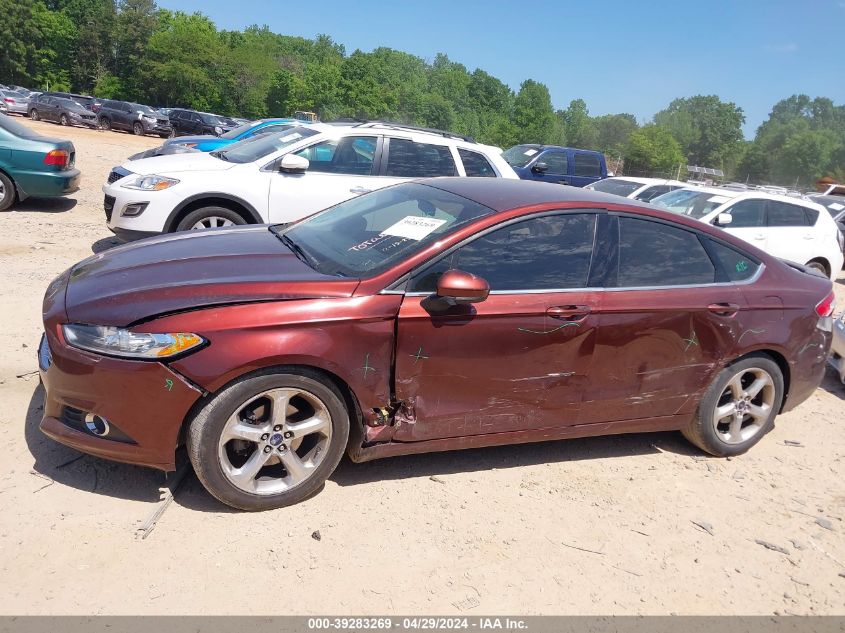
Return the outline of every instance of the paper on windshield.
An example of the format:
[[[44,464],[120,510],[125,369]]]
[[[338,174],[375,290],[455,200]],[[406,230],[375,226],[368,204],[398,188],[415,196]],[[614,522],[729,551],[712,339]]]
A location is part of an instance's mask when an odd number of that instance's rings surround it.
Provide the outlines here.
[[[829,208],[838,211],[845,209],[845,205],[844,205],[837,203],[833,203],[829,205]]]
[[[524,151],[524,155],[528,156],[532,156],[537,153],[537,150],[533,149],[528,149]]]
[[[297,139],[301,138],[301,134],[294,132],[281,137],[279,137],[279,141],[284,143],[296,140]]]
[[[730,198],[716,195],[711,197],[706,201],[711,202],[712,202],[720,204],[727,202]]]
[[[381,232],[382,235],[386,235],[407,238],[419,241],[447,222],[447,220],[427,217],[407,216]]]

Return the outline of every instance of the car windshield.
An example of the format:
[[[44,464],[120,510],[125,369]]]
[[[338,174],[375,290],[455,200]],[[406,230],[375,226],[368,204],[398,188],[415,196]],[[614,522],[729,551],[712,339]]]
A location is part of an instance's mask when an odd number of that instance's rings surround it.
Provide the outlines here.
[[[62,107],[68,110],[75,111],[85,111],[85,108],[77,102],[70,99],[57,99],[58,104]]]
[[[41,136],[5,114],[0,114],[0,128],[20,138],[33,139],[38,139],[43,138]]]
[[[228,140],[236,139],[241,135],[250,130],[260,123],[256,122],[254,123],[246,123],[238,126],[220,136],[220,138]]]
[[[536,146],[526,145],[517,145],[503,152],[502,157],[513,167],[523,167],[528,164],[539,151],[539,150]]]
[[[131,104],[134,110],[139,111],[145,114],[153,116],[157,114],[155,110],[149,106],[144,105],[140,104]]]
[[[730,200],[732,196],[728,196],[690,189],[681,189],[658,196],[651,200],[652,204],[662,207],[672,212],[692,217],[696,219],[701,219],[718,207]]]
[[[831,216],[835,218],[845,211],[845,196],[810,196],[811,200],[820,204],[826,208]]]
[[[212,155],[227,161],[237,163],[246,163],[255,161],[270,155],[307,137],[317,134],[316,130],[300,127],[296,127],[289,130],[284,130],[283,133],[263,134],[248,138],[231,145],[224,151],[213,152]]]
[[[601,180],[591,184],[589,188],[595,191],[622,196],[627,196],[637,189],[643,186],[644,184],[628,180],[614,179],[609,179]]]
[[[26,99],[25,95],[19,92],[11,90],[7,90],[9,91],[3,91],[3,92],[5,96],[17,99]]]
[[[492,209],[452,193],[433,187],[416,183],[403,183],[346,201],[308,218],[279,233],[289,238],[296,249],[304,253],[310,265],[323,274],[350,277],[370,277],[382,273],[400,261],[420,251],[444,236],[477,219],[493,213]],[[279,231],[278,225],[270,228]]]

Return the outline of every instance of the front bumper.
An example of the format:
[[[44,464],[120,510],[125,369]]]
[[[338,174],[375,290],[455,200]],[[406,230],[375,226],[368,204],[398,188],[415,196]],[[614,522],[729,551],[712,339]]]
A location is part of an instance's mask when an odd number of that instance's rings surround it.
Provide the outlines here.
[[[170,125],[155,123],[144,120],[142,120],[142,124],[144,128],[145,134],[151,134],[164,135],[168,136],[172,133],[172,128]]]
[[[136,239],[141,236],[146,237],[163,233],[169,216],[180,200],[180,198],[170,195],[168,191],[147,192],[124,188],[119,184],[122,180],[103,186],[104,200],[104,211],[108,228],[120,238]],[[130,204],[147,203],[141,214],[136,216],[122,216],[124,209]]]
[[[111,358],[88,353],[70,347],[62,341],[60,332],[47,331],[39,350],[40,375],[46,391],[43,417],[40,425],[41,431],[54,440],[83,452],[115,461],[152,467],[167,471],[175,469],[175,452],[181,427],[192,406],[202,393],[162,363]],[[109,432],[105,435],[98,435],[81,421],[87,412],[109,422]]]

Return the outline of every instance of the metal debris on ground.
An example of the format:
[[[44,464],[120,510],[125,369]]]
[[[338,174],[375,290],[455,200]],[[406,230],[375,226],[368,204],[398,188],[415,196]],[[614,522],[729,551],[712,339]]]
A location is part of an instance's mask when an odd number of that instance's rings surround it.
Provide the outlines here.
[[[319,530],[315,530],[311,535],[312,539],[316,540],[317,541],[321,541],[321,534]]]
[[[814,522],[821,527],[827,530],[833,531],[833,526],[831,522],[827,518],[823,517],[817,517]]]
[[[174,499],[175,493],[181,484],[190,467],[190,462],[185,462],[176,472],[170,484],[167,488],[164,498],[160,501],[157,507],[138,529],[138,534],[142,540],[147,538],[154,529],[158,521]]]
[[[712,536],[714,535],[714,531],[713,526],[708,522],[704,521],[700,521],[690,520],[694,525],[698,527]]]
[[[429,477],[430,480],[437,483],[444,484],[446,483],[446,481],[439,477],[435,475],[433,475]]]
[[[792,440],[784,440],[784,444],[787,446],[798,447],[802,447],[804,446],[801,442]]]
[[[770,550],[778,552],[788,556],[790,555],[790,552],[786,549],[778,545],[759,539],[755,539],[754,542]]]

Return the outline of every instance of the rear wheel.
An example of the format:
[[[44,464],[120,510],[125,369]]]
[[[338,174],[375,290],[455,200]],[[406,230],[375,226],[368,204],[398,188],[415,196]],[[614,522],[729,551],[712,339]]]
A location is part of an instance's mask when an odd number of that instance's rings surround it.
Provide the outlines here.
[[[701,449],[715,456],[731,456],[746,452],[773,428],[775,418],[781,407],[784,389],[783,375],[779,367],[770,357],[763,355],[751,355],[727,367],[718,374],[706,392],[700,403],[695,418],[683,432],[686,438]]]
[[[224,227],[247,224],[244,218],[234,211],[227,208],[216,206],[209,206],[194,210],[182,219],[177,226],[176,231],[194,230]]]
[[[133,131],[136,136],[143,136],[144,134],[144,130],[142,124],[138,122],[137,122],[133,124]]]
[[[38,111],[34,108],[30,110],[30,116],[31,120],[36,121],[38,121],[40,118]]]
[[[103,130],[107,131],[111,129],[111,123],[109,119],[105,118],[100,118],[99,123],[100,128]]]
[[[62,126],[67,126],[69,125],[69,121],[67,115],[61,113],[59,121]]]
[[[191,423],[187,436],[188,452],[197,476],[209,492],[223,503],[244,510],[266,510],[298,503],[316,492],[335,469],[343,454],[349,433],[349,416],[340,394],[333,385],[312,372],[291,370],[285,373],[269,373],[240,380],[220,393],[202,409]]]
[[[15,200],[16,196],[15,188],[13,182],[4,173],[0,172],[0,211],[4,211],[11,207]]]

